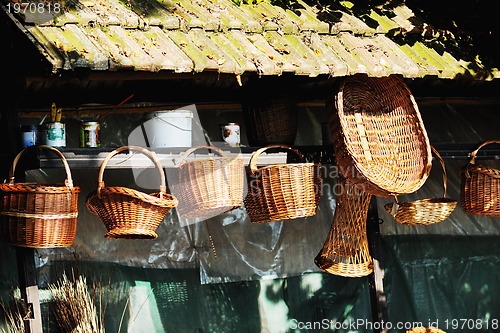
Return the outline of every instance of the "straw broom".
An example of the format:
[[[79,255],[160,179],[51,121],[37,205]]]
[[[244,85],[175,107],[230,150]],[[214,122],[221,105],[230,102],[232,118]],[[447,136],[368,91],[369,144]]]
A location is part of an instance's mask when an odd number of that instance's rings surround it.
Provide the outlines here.
[[[48,287],[54,300],[55,317],[59,327],[63,332],[80,333],[105,333],[104,323],[95,303],[95,299],[89,290],[86,282],[86,278],[80,275],[77,279],[72,279],[75,281],[70,281],[64,273],[62,279],[54,284],[49,284]]]
[[[0,328],[2,333],[26,333],[23,313],[26,312],[22,304],[23,303],[15,299],[9,308],[6,307],[4,303],[0,303],[3,309],[5,314],[5,322],[4,327]]]

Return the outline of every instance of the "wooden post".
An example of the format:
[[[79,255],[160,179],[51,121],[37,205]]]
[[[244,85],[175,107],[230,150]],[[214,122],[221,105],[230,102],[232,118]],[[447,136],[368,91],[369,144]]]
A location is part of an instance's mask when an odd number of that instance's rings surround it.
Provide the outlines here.
[[[42,333],[43,331],[42,327],[41,312],[37,280],[37,276],[34,257],[34,249],[19,247],[16,250],[18,269],[21,298],[24,303],[26,311],[24,319],[25,325],[25,329],[27,333]]]
[[[388,332],[387,325],[388,320],[386,296],[384,290],[383,282],[384,272],[381,262],[381,247],[379,223],[380,220],[378,214],[377,197],[373,196],[370,204],[367,221],[367,226],[368,240],[370,248],[370,252],[372,256],[374,265],[374,272],[368,276],[370,292],[370,296],[373,322],[378,322],[381,329],[374,330],[374,332],[384,333]]]

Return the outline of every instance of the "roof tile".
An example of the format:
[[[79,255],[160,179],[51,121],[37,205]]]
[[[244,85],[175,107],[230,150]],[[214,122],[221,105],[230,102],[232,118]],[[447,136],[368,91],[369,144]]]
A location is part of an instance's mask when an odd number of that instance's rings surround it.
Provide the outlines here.
[[[255,67],[255,69],[247,64],[248,71],[251,72],[255,70],[259,75],[280,75],[282,72],[273,59],[274,58],[273,54],[268,54],[266,49],[260,48],[257,43],[255,44],[244,32],[236,30],[231,30],[226,35],[227,40],[232,43],[234,48],[238,50],[247,60],[250,63]]]
[[[404,3],[394,8],[375,8],[356,17],[353,5],[345,7],[336,5],[321,10],[298,0],[299,8],[293,11],[262,2],[257,5],[236,6],[231,0],[157,0],[126,2],[108,0],[104,1],[81,1],[59,13],[18,15],[4,10],[4,14],[16,23],[53,67],[54,72],[86,67],[92,70],[111,70],[130,69],[155,72],[163,70],[178,73],[210,71],[236,74],[255,73],[262,75],[280,75],[287,72],[297,75],[314,76],[323,75],[340,76],[358,73],[367,73],[374,76],[397,74],[412,78],[430,75],[447,78],[465,75],[493,78],[500,76],[494,68],[491,73],[481,68],[479,61],[445,51],[444,44],[427,44],[418,27],[419,18]],[[412,42],[405,34],[416,36]],[[28,4],[37,0],[25,0]]]

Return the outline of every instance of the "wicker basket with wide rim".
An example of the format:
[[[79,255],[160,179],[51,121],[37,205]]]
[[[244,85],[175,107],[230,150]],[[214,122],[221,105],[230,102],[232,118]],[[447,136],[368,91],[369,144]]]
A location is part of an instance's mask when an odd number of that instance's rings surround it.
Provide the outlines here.
[[[379,78],[369,77],[363,73],[345,78],[335,98],[335,108],[330,115],[330,131],[340,172],[363,190],[374,195],[384,197],[412,193],[419,189],[427,179],[431,166],[431,152],[428,137],[415,100],[401,77],[394,75]]]
[[[26,147],[15,158],[9,171],[9,182],[0,184],[1,205],[0,209],[1,225],[1,238],[16,246],[36,248],[46,248],[67,247],[72,245],[76,236],[78,209],[78,195],[81,188],[73,186],[73,183],[69,166],[63,154],[58,150],[50,146],[42,145]],[[57,154],[63,164],[67,177],[64,184],[57,184],[43,185],[35,183],[16,183],[14,178],[15,170],[20,158],[26,153],[35,149],[42,149],[49,150]]]
[[[366,226],[368,211],[372,195],[368,193],[361,191],[349,180],[339,176],[338,182],[342,191],[338,196],[332,225],[328,236],[323,247],[314,260],[315,264],[322,270],[330,274],[348,277],[362,277],[370,274],[373,270],[373,260],[369,252],[369,247]]]
[[[178,169],[178,183],[172,186],[172,193],[175,194],[179,201],[177,209],[182,218],[199,218],[215,216],[233,209],[242,206],[245,186],[245,170],[243,157],[229,157],[220,149],[216,147],[205,145],[195,147],[191,148],[184,152],[181,157],[181,162]],[[219,155],[211,158],[196,159],[191,161],[186,161],[187,157],[196,151],[207,149]]]
[[[244,115],[248,141],[251,146],[261,146],[275,144],[293,145],[296,137],[297,128],[298,124],[297,120],[296,103],[291,97],[271,97],[273,98],[261,99],[252,98],[251,100],[244,101],[242,106]]]
[[[461,175],[461,187],[460,200],[462,209],[468,214],[497,217],[500,216],[500,170],[492,167],[475,163],[476,156],[480,149],[491,144],[500,144],[500,140],[491,140],[483,143],[475,150],[470,153],[470,158],[468,163],[464,168]]]
[[[144,148],[135,146],[123,146],[109,153],[103,161],[100,168],[98,178],[98,188],[87,196],[86,206],[89,211],[98,216],[105,226],[108,231],[105,237],[116,239],[154,239],[158,237],[155,231],[168,212],[178,204],[177,199],[166,192],[166,186],[165,175],[161,165],[153,153]],[[146,194],[137,190],[118,186],[110,187],[106,187],[103,180],[104,171],[109,160],[114,156],[125,151],[135,151],[144,154],[152,160],[160,175],[160,181],[159,192],[150,194]]]
[[[419,200],[412,202],[404,202],[398,201],[396,196],[394,203],[389,203],[384,206],[387,212],[398,222],[405,225],[429,225],[439,223],[447,219],[457,206],[457,200],[446,197],[447,187],[447,175],[444,161],[436,149],[432,145],[431,147],[432,151],[441,164],[443,175],[443,184],[444,190],[443,197],[437,198],[430,198]]]
[[[296,153],[303,161],[305,156],[296,149],[285,145],[270,145],[256,150],[250,158],[248,179],[249,181],[248,192],[243,202],[252,223],[259,223],[274,222],[312,216],[316,215],[317,207],[321,198],[322,182],[320,164],[314,163],[299,163],[277,164],[261,167],[256,166],[259,156],[268,149],[279,149]]]

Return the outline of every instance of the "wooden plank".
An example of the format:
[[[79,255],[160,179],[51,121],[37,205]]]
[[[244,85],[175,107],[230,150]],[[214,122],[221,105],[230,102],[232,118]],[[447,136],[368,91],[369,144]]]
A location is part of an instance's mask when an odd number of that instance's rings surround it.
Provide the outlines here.
[[[18,247],[16,251],[21,298],[25,303],[28,310],[25,316],[25,328],[27,333],[42,333],[43,331],[42,326],[41,313],[38,289],[37,278],[34,256],[34,249],[30,248],[26,248]]]
[[[383,282],[384,274],[382,258],[381,244],[379,224],[380,222],[377,205],[377,197],[373,195],[369,208],[367,222],[367,233],[371,256],[372,255],[374,266],[374,272],[368,276],[372,316],[373,322],[382,323],[388,323],[387,301]],[[375,329],[374,332],[379,333],[387,333],[388,331],[387,325],[380,325],[380,329]]]

